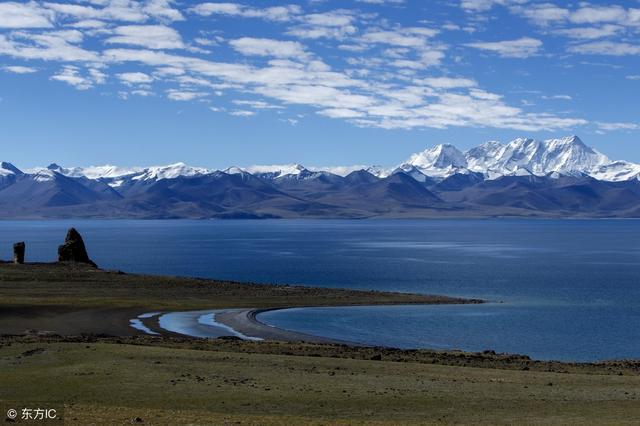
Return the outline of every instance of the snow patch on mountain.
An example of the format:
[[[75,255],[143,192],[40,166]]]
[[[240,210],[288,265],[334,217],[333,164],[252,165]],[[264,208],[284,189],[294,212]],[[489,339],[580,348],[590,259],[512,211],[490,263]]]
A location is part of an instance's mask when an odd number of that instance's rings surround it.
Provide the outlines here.
[[[15,175],[21,175],[23,172],[19,170],[19,169],[12,164],[7,162],[0,162],[0,176],[5,177]]]
[[[245,170],[252,174],[269,175],[274,178],[278,178],[290,175],[291,176],[295,176],[301,173],[307,169],[299,164],[286,164],[282,165],[255,165],[247,167]]]
[[[204,168],[187,166],[185,163],[180,162],[171,165],[150,167],[142,170],[142,171],[132,176],[132,180],[142,181],[170,179],[174,179],[180,177],[192,177],[204,175],[211,173],[211,170]]]
[[[138,173],[144,170],[143,168],[139,167],[125,168],[112,165],[81,167],[75,167],[65,168],[55,163],[53,163],[46,167],[50,170],[55,171],[67,177],[85,177],[89,179],[101,179],[105,178],[108,179],[121,177]]]

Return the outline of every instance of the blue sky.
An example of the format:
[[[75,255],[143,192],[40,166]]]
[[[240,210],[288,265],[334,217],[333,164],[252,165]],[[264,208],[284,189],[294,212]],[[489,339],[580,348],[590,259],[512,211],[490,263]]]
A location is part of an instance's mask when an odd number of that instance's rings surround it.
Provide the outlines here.
[[[447,141],[465,149],[489,140],[507,141],[519,136],[542,138],[575,134],[612,158],[640,162],[640,1],[574,2],[515,0],[361,0],[282,2],[215,2],[156,0],[53,0],[22,2],[0,2],[0,101],[2,159],[26,168],[56,162],[68,165],[116,164],[125,166],[163,164],[180,161],[204,167],[298,162],[310,166],[399,163],[412,153]]]

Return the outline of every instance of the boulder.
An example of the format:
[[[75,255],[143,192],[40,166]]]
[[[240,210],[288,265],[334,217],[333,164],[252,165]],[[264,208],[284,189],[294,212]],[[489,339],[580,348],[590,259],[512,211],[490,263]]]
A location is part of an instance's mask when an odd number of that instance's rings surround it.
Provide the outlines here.
[[[23,242],[18,242],[13,244],[13,262],[16,264],[22,264],[24,263],[25,253],[25,243]]]
[[[97,266],[89,257],[83,240],[78,231],[74,228],[70,228],[67,233],[64,244],[58,247],[58,262],[72,262],[85,263],[97,267]]]

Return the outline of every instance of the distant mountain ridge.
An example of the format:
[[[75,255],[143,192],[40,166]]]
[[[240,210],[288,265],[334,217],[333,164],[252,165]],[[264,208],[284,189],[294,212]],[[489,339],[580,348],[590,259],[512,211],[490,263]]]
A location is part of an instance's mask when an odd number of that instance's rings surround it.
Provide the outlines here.
[[[410,156],[408,160],[394,167],[364,166],[324,168],[308,168],[301,165],[230,167],[224,170],[211,170],[177,163],[166,166],[125,168],[110,165],[66,168],[57,164],[24,171],[7,162],[0,163],[0,218],[79,217],[128,218],[286,218],[310,217],[327,218],[501,216],[588,217],[640,217],[640,165],[623,161],[612,161],[603,154],[587,146],[576,136],[541,141],[521,137],[508,143],[488,142],[464,152],[449,144],[438,145]]]

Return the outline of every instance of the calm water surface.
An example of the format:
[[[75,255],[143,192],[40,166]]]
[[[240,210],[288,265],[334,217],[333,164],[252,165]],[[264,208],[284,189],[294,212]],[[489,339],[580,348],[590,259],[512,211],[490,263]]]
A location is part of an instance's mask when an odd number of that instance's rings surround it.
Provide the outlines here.
[[[76,226],[85,238],[91,257],[102,267],[145,273],[183,275],[252,281],[429,293],[483,298],[496,303],[477,306],[416,306],[298,309],[263,313],[260,320],[293,330],[365,343],[405,347],[456,348],[470,350],[493,350],[525,353],[540,359],[592,360],[609,358],[640,357],[640,220],[431,220],[357,221],[75,221],[0,221],[0,254],[9,259],[12,241],[26,240],[28,261],[52,261],[69,225]]]

